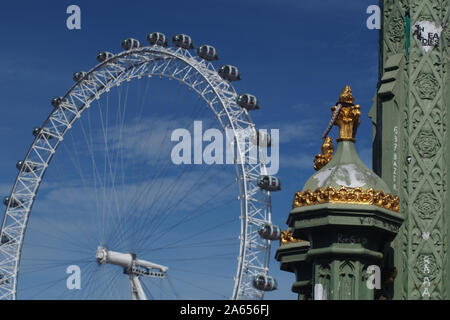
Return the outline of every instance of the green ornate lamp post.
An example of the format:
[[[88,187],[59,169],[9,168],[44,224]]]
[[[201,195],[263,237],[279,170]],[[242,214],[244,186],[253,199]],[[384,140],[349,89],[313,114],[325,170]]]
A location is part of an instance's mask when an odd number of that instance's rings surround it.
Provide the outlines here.
[[[322,148],[323,154],[316,156],[315,167],[318,171],[307,181],[303,189],[295,194],[292,210],[289,215],[287,222],[293,238],[284,237],[275,257],[281,262],[281,269],[296,273],[296,281],[292,290],[300,293],[299,298],[304,299],[308,297],[308,288],[311,296],[320,299],[345,300],[351,299],[360,300],[374,300],[375,294],[372,280],[379,276],[381,281],[381,273],[374,273],[381,265],[387,244],[394,239],[403,220],[399,212],[399,198],[390,194],[390,189],[380,178],[363,164],[357,155],[354,144],[356,131],[360,121],[360,105],[354,105],[351,90],[347,85],[340,96],[338,106],[332,107],[333,115],[332,124],[339,126],[340,135],[336,152],[332,155],[333,148],[331,139],[327,138]],[[307,241],[293,241],[300,238]]]

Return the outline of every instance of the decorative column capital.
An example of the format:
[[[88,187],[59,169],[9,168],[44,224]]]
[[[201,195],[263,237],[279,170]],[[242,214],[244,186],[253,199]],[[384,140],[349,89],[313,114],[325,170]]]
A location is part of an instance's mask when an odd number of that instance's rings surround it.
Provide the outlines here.
[[[330,109],[334,112],[332,113],[337,113],[335,123],[339,128],[340,137],[337,140],[338,142],[343,141],[350,141],[354,142],[357,129],[360,123],[360,115],[361,117],[360,105],[354,105],[354,98],[350,86],[346,85],[342,91],[339,97],[338,106],[334,106]],[[338,107],[340,104],[341,108]]]

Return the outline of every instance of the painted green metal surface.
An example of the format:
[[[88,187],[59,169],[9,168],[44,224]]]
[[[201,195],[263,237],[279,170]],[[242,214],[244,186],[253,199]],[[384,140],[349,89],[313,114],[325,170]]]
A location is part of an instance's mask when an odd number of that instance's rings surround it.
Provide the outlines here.
[[[307,254],[310,246],[309,242],[304,241],[286,244],[282,244],[278,249],[275,256],[276,260],[280,262],[280,269],[284,271],[290,272],[295,274],[295,280],[291,290],[298,295],[298,300],[311,300],[313,291],[312,286],[312,264]]]
[[[376,190],[380,190],[386,193],[391,191],[383,180],[370,170],[366,166],[360,159],[355,149],[354,143],[350,141],[342,141],[338,143],[336,152],[331,161],[320,170],[310,177],[304,186],[302,190],[315,190],[318,188],[323,188],[329,186],[338,189],[343,186],[352,188],[359,187],[366,189],[373,188]]]
[[[372,205],[326,203],[324,204],[307,206],[293,209],[290,214],[287,223],[292,229],[294,238],[308,239],[310,244],[306,261],[312,261],[312,287],[316,289],[316,285],[321,285],[325,292],[324,296],[328,300],[370,300],[374,299],[376,291],[368,285],[369,276],[368,267],[373,265],[382,266],[386,243],[390,242],[396,235],[403,220],[401,214]],[[289,261],[287,252],[285,252],[281,261]],[[280,255],[280,250],[284,249],[282,245],[276,254]],[[300,261],[300,256],[296,257]]]
[[[450,145],[448,133],[449,119],[448,114],[450,98],[449,65],[450,39],[450,25],[449,21],[450,1],[418,0],[382,0],[384,18],[380,54],[382,58],[382,72],[378,92],[374,106],[370,113],[376,129],[375,135],[380,138],[374,141],[374,163],[380,163],[376,170],[394,193],[398,193],[401,200],[400,205],[401,211],[406,220],[392,246],[394,253],[394,263],[398,270],[398,275],[395,281],[394,299],[450,299],[450,280],[448,248],[450,244],[448,234],[450,223],[449,215],[448,170],[450,165],[448,153]],[[417,26],[421,27],[427,23],[433,23],[437,28],[442,26],[439,42],[434,48],[427,48],[422,45],[436,35],[428,33],[422,39],[418,39]],[[411,27],[404,33],[404,26],[408,24],[408,11]]]

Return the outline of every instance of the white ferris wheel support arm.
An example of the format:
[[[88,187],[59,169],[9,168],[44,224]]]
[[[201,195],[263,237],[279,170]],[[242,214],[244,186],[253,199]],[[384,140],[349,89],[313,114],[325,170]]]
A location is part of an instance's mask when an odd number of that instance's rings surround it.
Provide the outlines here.
[[[96,258],[99,264],[109,264],[116,265],[123,268],[125,273],[129,275],[131,296],[133,300],[147,300],[147,297],[143,289],[139,279],[140,276],[150,277],[163,278],[168,270],[168,267],[153,263],[145,260],[137,259],[135,254],[129,253],[122,253],[110,250],[102,246],[97,248]]]
[[[144,292],[138,276],[133,274],[130,274],[129,278],[130,280],[130,285],[131,295],[133,300],[148,300]]]

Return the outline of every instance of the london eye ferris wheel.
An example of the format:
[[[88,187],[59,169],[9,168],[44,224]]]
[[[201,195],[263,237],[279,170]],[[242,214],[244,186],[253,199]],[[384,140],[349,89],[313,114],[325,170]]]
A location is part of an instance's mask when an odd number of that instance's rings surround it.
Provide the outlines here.
[[[0,299],[148,299],[224,299],[262,299],[265,292],[276,289],[276,280],[269,275],[269,266],[271,241],[280,239],[280,229],[271,222],[270,193],[280,189],[280,180],[268,174],[261,149],[270,148],[270,136],[257,130],[249,115],[251,111],[260,109],[255,95],[237,93],[231,83],[240,79],[239,69],[233,65],[213,66],[218,57],[216,49],[208,45],[198,46],[195,56],[191,51],[194,47],[192,39],[181,33],[172,38],[174,46],[169,46],[165,34],[154,32],[146,36],[150,46],[142,46],[138,40],[130,38],[122,41],[123,53],[101,52],[97,54],[98,64],[88,72],[76,72],[73,76],[75,83],[66,94],[51,101],[53,108],[44,123],[33,130],[34,139],[24,158],[17,162],[18,174],[10,194],[3,199],[6,207],[1,228],[0,259]],[[200,122],[204,128],[217,126],[219,131],[232,133],[232,139],[224,143],[233,150],[233,165],[215,165],[199,163],[175,164],[170,160],[173,149],[172,133],[180,127],[196,134]],[[80,285],[74,289],[68,283],[68,270],[73,267],[80,269]]]

